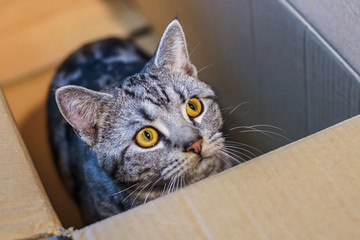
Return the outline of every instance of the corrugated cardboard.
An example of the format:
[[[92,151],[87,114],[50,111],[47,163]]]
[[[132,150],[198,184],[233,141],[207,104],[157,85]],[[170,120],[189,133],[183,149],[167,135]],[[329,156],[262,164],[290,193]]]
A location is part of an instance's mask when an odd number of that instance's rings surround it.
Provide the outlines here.
[[[356,69],[360,69],[360,60],[357,54],[353,54],[359,52],[360,46],[359,36],[360,32],[359,18],[360,10],[360,2],[356,1],[348,1],[344,0],[332,1],[317,0],[319,1],[309,0],[286,0],[292,5],[316,28],[321,35],[324,35],[329,42],[344,58],[348,62]]]
[[[0,239],[10,239],[39,238],[59,234],[60,223],[48,200],[45,192],[31,160],[19,134],[6,103],[4,96],[0,89]]]
[[[72,235],[75,240],[88,239],[360,239],[360,115],[342,123],[241,165],[190,186],[182,190],[78,231]]]

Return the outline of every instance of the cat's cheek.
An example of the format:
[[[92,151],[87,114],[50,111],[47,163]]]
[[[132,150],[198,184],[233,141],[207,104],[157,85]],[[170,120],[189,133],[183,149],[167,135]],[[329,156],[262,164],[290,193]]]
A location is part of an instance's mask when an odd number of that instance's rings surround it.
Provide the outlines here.
[[[196,119],[194,120],[196,128],[198,129],[200,133],[203,138],[208,139],[222,128],[223,121],[220,112],[216,111],[216,109],[208,109],[202,116],[201,114],[201,119]]]
[[[208,140],[204,139],[202,147],[202,156],[204,159],[211,158],[217,155],[220,151],[223,146],[221,139],[215,142],[209,142]]]

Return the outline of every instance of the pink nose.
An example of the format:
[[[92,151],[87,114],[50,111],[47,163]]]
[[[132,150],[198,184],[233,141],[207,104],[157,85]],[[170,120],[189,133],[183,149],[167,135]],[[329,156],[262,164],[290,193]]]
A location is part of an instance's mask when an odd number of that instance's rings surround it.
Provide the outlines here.
[[[194,143],[189,147],[185,150],[188,151],[193,151],[195,153],[199,154],[201,151],[202,146],[201,146],[203,139],[201,139],[199,140]]]

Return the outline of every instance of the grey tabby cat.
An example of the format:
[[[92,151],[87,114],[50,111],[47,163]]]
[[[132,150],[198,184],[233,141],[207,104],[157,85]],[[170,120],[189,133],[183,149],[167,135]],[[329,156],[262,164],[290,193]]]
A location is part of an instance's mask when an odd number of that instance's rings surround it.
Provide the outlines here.
[[[222,132],[222,116],[213,91],[208,85],[197,79],[197,71],[190,61],[182,28],[178,20],[173,20],[165,30],[155,54],[151,59],[132,43],[114,38],[107,39],[86,45],[74,53],[60,66],[51,86],[48,101],[48,121],[51,144],[54,156],[60,172],[68,188],[79,204],[86,224],[92,223],[128,209],[224,170],[228,165],[220,157],[221,149],[225,146]]]

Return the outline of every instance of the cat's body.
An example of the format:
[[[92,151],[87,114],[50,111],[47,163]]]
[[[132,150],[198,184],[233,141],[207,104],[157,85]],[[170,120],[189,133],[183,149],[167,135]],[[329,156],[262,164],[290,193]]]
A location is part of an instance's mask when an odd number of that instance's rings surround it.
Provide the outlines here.
[[[48,102],[48,116],[50,140],[57,166],[68,188],[79,204],[86,224],[91,223],[118,213],[157,197],[221,171],[228,166],[219,156],[224,142],[221,131],[222,125],[221,114],[213,92],[208,85],[198,80],[195,67],[190,63],[182,30],[178,21],[174,20],[168,27],[153,58],[148,63],[149,57],[131,43],[116,39],[106,39],[85,46],[73,54],[60,66],[51,86]]]

